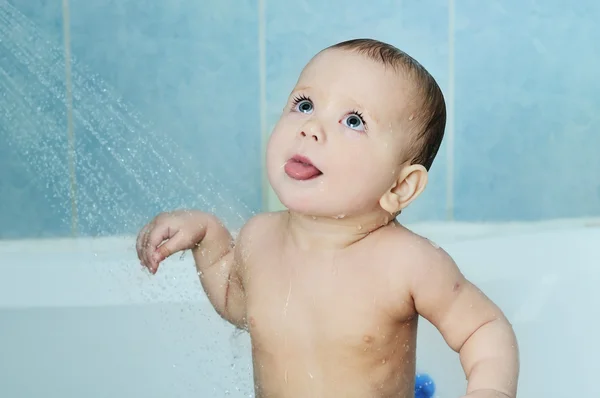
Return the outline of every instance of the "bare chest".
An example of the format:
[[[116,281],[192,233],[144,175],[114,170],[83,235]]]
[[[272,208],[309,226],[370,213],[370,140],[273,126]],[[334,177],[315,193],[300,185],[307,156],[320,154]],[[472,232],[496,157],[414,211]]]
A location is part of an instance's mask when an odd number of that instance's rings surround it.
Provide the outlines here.
[[[366,257],[331,253],[326,255],[293,255],[265,256],[260,264],[254,264],[246,284],[248,325],[255,349],[273,356],[282,355],[311,356],[316,361],[321,353],[340,356],[339,360],[359,354],[363,357],[376,356],[370,360],[386,361],[386,354],[411,345],[414,332],[412,318],[414,310],[409,303],[390,303],[389,282],[384,273],[379,270],[376,264],[369,264]],[[404,319],[398,315],[405,313]]]

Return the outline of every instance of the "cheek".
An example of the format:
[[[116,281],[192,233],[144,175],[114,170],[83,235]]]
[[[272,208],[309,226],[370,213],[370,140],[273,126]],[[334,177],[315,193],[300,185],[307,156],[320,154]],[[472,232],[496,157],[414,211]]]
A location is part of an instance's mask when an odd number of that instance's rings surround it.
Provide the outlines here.
[[[272,177],[271,174],[274,168],[277,167],[277,163],[280,161],[278,155],[282,151],[278,148],[281,146],[278,142],[278,137],[274,131],[269,138],[267,143],[265,156],[266,164],[265,163],[267,173],[270,179]]]
[[[294,131],[294,125],[290,122],[289,118],[285,116],[279,119],[279,120],[273,129],[269,138],[268,144],[268,148],[272,146],[274,148],[280,147],[286,143],[284,142],[290,141],[293,137],[293,132],[291,135],[290,132]]]
[[[354,151],[349,149],[343,153],[339,153],[337,157],[338,161],[336,165],[336,179],[341,186],[345,186],[344,190],[358,193],[363,192],[368,196],[376,196],[380,195],[391,186],[392,182],[395,178],[393,165],[389,160],[387,156],[376,151],[369,151],[363,144],[358,150]]]
[[[285,130],[279,122],[274,128],[270,135],[268,139],[267,144],[266,151],[267,149],[267,155],[270,156],[276,155],[283,145],[283,141],[285,140],[285,134],[283,133]]]

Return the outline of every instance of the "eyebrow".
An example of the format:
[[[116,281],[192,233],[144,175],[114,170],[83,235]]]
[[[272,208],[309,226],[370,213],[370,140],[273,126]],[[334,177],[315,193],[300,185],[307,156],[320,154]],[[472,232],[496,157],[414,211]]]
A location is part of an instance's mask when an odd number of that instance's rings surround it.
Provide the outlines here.
[[[371,112],[365,107],[361,104],[355,101],[352,101],[355,103],[356,107],[360,109],[371,119],[376,123],[379,124],[380,122],[380,120],[376,117],[374,113]]]
[[[297,86],[299,87],[295,87],[292,91],[292,93],[300,91],[304,91],[309,90],[312,88],[309,86]]]

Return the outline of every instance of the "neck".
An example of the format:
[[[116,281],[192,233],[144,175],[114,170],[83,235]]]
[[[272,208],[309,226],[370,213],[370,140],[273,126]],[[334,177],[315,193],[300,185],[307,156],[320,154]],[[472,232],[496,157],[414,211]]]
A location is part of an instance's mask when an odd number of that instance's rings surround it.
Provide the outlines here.
[[[369,213],[355,216],[339,217],[318,217],[297,213],[290,210],[288,213],[288,230],[291,238],[301,249],[311,249],[332,250],[345,248],[361,240],[373,232],[384,226],[396,222],[393,216],[382,211]]]

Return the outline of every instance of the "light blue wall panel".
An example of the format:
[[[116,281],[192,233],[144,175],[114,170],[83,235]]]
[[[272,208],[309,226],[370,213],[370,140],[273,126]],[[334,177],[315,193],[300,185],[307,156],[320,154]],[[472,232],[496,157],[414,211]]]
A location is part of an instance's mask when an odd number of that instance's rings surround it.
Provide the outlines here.
[[[70,3],[74,124],[76,144],[77,205],[80,233],[93,235],[133,232],[158,211],[181,206],[194,206],[215,211],[235,225],[261,205],[258,71],[257,1],[141,1],[135,2],[74,0]],[[48,80],[64,96],[64,71],[62,37],[62,15],[59,3],[37,2],[13,3],[29,25],[23,27],[23,37],[33,37],[22,44],[30,47],[35,39],[37,81],[17,70],[23,88],[39,89],[41,80]],[[4,188],[9,194],[2,198],[2,218],[9,217],[16,210],[26,208],[32,213],[57,208],[50,221],[42,226],[32,217],[30,228],[17,232],[3,226],[1,235],[63,235],[70,222],[69,183],[65,178],[64,163],[48,164],[37,162],[27,176],[39,175],[42,184],[48,182],[61,188],[58,195],[42,185],[35,188],[46,195],[22,194],[12,186]],[[31,146],[50,145],[50,150],[63,160],[66,156],[66,116],[59,98],[47,112],[52,122]],[[34,96],[28,110],[36,121],[41,117],[32,112],[45,99]],[[3,134],[16,134],[18,127],[3,123]],[[12,175],[23,167],[22,163],[13,165],[3,172]]]
[[[600,215],[600,67],[599,27],[600,3],[594,0],[583,0],[569,3],[560,1],[487,1],[465,0],[456,3],[456,217],[462,220],[529,220]]]

